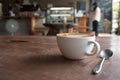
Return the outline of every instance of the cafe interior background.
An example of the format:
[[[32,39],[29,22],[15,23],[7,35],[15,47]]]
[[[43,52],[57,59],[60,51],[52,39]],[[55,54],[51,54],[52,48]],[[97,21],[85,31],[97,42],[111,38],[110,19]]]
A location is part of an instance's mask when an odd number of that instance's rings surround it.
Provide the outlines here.
[[[117,16],[116,16],[119,9],[117,11],[115,5],[119,3],[119,1],[115,0],[43,0],[45,1],[41,0],[0,0],[0,35],[42,35],[56,35],[57,33],[64,32],[69,32],[75,28],[76,26],[79,33],[80,32],[84,32],[92,30],[92,18],[87,18],[86,15],[92,13],[92,3],[96,1],[98,2],[101,9],[102,17],[101,16],[101,21],[99,25],[99,32],[102,33],[106,33],[108,34],[115,33],[115,32],[118,27],[118,23]],[[118,9],[118,6],[117,7]]]

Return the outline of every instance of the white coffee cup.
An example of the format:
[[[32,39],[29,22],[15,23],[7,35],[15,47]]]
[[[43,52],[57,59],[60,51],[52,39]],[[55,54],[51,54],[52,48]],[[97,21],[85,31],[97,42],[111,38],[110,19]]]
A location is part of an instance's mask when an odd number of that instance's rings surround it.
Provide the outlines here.
[[[100,49],[100,47],[99,43],[95,41],[95,35],[93,35],[89,33],[60,33],[58,34],[57,35],[57,40],[58,46],[60,50],[64,57],[65,56],[66,58],[73,59],[82,59],[86,56],[91,56],[96,54],[99,53]]]

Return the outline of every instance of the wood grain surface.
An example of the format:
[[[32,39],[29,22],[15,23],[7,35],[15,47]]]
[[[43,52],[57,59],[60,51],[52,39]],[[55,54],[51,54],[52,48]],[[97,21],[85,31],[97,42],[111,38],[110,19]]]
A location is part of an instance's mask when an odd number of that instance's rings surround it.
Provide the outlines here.
[[[101,46],[101,50],[108,48],[112,50],[114,53],[113,57],[112,57],[108,60],[105,61],[101,72],[99,74],[95,75],[91,74],[91,71],[100,59],[98,56],[100,55],[98,54],[93,56],[89,56],[82,60],[70,60],[63,57],[57,45],[56,37],[54,36],[9,36],[1,36],[0,39],[0,80],[120,80],[120,75],[119,77],[120,69],[120,36],[113,36],[97,37],[96,40],[97,41],[99,42]]]

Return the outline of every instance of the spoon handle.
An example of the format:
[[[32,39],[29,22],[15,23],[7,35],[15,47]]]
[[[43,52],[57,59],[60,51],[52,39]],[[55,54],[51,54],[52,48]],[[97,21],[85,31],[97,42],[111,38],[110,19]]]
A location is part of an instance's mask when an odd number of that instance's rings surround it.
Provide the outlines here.
[[[97,74],[101,71],[103,63],[104,63],[105,59],[106,58],[101,58],[103,59],[98,62],[98,63],[92,71],[93,74]]]

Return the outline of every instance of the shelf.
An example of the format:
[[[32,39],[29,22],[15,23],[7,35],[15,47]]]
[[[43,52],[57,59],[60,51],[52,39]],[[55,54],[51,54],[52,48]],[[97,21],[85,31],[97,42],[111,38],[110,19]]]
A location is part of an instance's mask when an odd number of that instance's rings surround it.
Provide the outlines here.
[[[52,24],[57,23],[63,23],[64,19],[66,22],[66,23],[70,23],[74,22],[74,11],[73,7],[53,7],[47,10],[47,20],[46,18],[47,21],[45,22],[50,23],[54,23]]]

